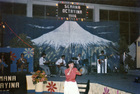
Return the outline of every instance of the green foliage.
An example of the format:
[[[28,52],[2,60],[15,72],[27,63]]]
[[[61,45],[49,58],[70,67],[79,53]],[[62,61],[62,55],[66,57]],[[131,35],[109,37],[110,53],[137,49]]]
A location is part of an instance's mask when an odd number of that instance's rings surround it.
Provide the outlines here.
[[[132,60],[132,57],[127,53],[129,53],[129,49],[128,46],[130,45],[128,45],[124,36],[121,36],[119,44],[120,45],[119,50],[119,51],[121,58],[122,58],[124,51],[126,55],[125,61],[125,65],[129,64],[128,65],[130,69],[135,69],[135,60]],[[122,65],[121,63],[120,66],[120,71],[124,72],[125,71],[123,63]],[[121,62],[122,63],[122,60],[120,60]]]
[[[11,47],[16,48],[18,47],[18,48],[29,48],[29,46],[27,44],[29,44],[30,46],[34,47],[33,42],[30,40],[31,39],[26,36],[26,34],[19,34],[19,36],[21,38],[20,40],[18,37],[15,37],[10,41],[10,45]],[[23,43],[26,42],[27,44]],[[23,39],[21,40],[21,39]],[[23,42],[23,41],[25,41]],[[22,40],[23,40],[23,41]]]
[[[128,65],[130,69],[135,69],[135,61],[131,59],[133,58],[128,54],[125,60],[125,64],[129,64]]]
[[[125,52],[129,52],[128,45],[126,41],[125,37],[121,36],[119,43],[120,47],[119,46],[119,51],[120,55],[124,53]]]

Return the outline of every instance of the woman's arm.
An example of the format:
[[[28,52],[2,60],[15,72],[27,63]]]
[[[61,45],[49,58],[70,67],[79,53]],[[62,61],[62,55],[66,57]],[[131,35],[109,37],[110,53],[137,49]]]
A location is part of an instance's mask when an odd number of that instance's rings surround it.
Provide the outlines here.
[[[72,69],[71,67],[69,71],[67,74],[68,75],[69,75]]]
[[[81,72],[78,71],[76,67],[75,70],[75,71],[77,75],[81,75]]]
[[[79,75],[81,75],[81,71],[80,73],[77,69],[76,73]]]

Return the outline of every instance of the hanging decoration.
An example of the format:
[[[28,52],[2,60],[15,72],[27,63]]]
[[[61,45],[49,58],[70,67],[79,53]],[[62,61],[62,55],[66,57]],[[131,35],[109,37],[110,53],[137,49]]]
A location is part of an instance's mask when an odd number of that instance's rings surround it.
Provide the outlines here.
[[[33,57],[34,51],[33,50],[35,49],[31,48],[25,48],[25,51],[23,53],[26,55],[24,56],[28,58]]]
[[[17,56],[15,56],[15,52],[14,54],[11,50],[10,53],[10,57],[12,61],[15,61],[15,58],[17,58]]]

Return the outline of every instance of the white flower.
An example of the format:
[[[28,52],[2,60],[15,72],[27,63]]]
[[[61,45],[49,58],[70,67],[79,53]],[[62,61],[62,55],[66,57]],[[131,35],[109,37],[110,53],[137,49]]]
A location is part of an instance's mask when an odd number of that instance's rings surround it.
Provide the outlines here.
[[[27,55],[28,58],[33,57],[34,51],[34,49],[32,48],[25,48],[25,51],[23,53],[25,54],[25,58]]]

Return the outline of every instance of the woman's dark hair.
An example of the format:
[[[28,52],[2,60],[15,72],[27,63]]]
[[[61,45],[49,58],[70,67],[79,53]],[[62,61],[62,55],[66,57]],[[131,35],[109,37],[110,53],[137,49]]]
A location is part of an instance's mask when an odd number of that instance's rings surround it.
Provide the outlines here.
[[[74,63],[74,61],[69,61],[68,64]]]
[[[73,61],[69,61],[67,64],[67,68],[69,68],[69,66],[68,65],[72,63],[74,64],[74,62]]]

